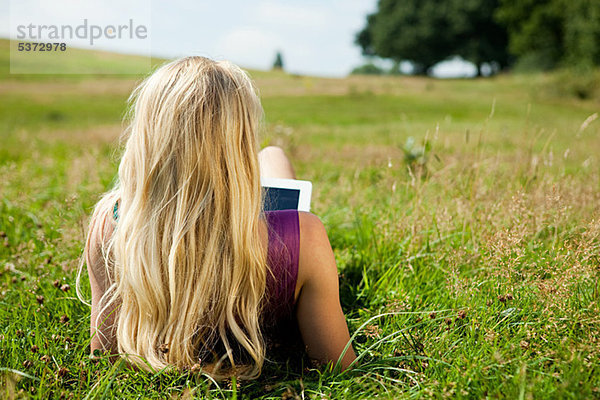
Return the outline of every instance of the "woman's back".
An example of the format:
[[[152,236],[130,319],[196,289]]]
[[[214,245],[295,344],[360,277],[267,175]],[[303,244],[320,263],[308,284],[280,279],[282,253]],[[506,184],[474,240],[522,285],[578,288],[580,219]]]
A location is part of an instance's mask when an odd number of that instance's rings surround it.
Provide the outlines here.
[[[294,306],[296,302],[300,240],[299,214],[297,210],[276,210],[264,212],[266,226],[268,231],[267,248],[267,264],[268,270],[263,312],[263,322],[267,327],[275,326],[280,322],[289,320],[293,316]],[[112,212],[113,220],[118,222],[118,201],[115,201]],[[104,264],[92,261],[92,265],[100,266]],[[93,273],[98,274],[100,270]]]
[[[266,211],[265,216],[268,229],[268,240],[267,263],[268,268],[266,289],[265,304],[263,319],[266,323],[275,323],[279,320],[289,318],[293,313],[298,275],[300,236],[298,210],[282,210],[280,211]]]

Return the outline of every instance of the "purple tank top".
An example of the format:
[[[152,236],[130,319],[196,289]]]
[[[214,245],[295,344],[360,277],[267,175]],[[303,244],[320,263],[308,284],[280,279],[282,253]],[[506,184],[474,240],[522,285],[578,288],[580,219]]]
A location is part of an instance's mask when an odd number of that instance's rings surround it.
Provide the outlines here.
[[[268,249],[267,262],[268,266],[266,288],[266,302],[263,312],[265,324],[275,324],[282,320],[290,319],[293,315],[295,301],[294,297],[298,273],[300,236],[299,227],[299,216],[297,210],[264,211],[268,229]]]

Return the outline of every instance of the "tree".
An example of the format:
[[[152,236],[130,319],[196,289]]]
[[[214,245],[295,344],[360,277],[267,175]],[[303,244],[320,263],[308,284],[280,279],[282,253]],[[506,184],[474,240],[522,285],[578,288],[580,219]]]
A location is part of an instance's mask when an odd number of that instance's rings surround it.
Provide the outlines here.
[[[538,69],[549,69],[557,66],[576,65],[598,65],[600,61],[600,2],[596,0],[500,0],[500,5],[496,13],[496,19],[507,27],[509,34],[509,50],[516,56],[520,58],[522,62],[527,63]]]
[[[454,55],[459,55],[479,66],[485,62],[496,62],[504,68],[510,60],[507,51],[507,34],[505,29],[492,18],[499,0],[379,0],[377,11],[367,17],[367,25],[356,37],[356,42],[362,49],[364,55],[377,55],[384,58],[389,58],[397,62],[407,60],[413,63],[417,72],[425,73],[436,63]]]
[[[566,2],[566,18],[564,30],[565,32],[564,44],[566,51],[565,57],[562,59],[563,64],[585,66],[600,65],[600,2],[596,0],[580,0],[574,1]]]
[[[283,59],[282,55],[280,51],[277,51],[274,63],[273,64],[273,69],[276,69],[281,70],[284,68]]]
[[[498,0],[453,0],[452,13],[448,16],[451,20],[450,25],[453,29],[454,41],[454,53],[475,64],[478,68],[479,75],[481,75],[481,68],[484,63],[497,63],[501,69],[511,64],[512,59],[508,51],[508,34],[505,27],[500,24],[495,20],[494,15],[498,5]]]
[[[386,71],[382,68],[370,62],[355,68],[351,71],[351,74],[356,75],[382,75],[386,73]]]

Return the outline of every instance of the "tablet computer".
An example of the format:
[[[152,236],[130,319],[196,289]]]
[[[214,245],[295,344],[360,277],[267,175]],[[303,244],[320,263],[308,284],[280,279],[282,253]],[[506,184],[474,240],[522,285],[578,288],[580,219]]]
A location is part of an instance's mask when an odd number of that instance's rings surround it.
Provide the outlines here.
[[[308,181],[291,179],[271,178],[261,178],[261,185],[264,189],[265,194],[264,209],[266,211],[293,209],[301,211],[310,211],[310,204],[312,189],[312,183]]]

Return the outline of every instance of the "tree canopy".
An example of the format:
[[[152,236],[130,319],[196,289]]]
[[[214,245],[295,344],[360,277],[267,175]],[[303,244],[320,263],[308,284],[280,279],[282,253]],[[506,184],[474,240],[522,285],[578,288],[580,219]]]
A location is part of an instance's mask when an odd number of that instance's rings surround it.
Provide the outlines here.
[[[426,73],[431,66],[453,55],[459,55],[479,66],[485,62],[497,62],[502,68],[509,63],[509,55],[507,49],[508,38],[506,29],[493,18],[498,4],[498,0],[379,0],[377,12],[368,16],[366,27],[356,36],[356,43],[360,45],[365,55],[375,55],[397,61],[407,60],[412,62],[418,72]]]
[[[600,1],[596,0],[500,0],[500,5],[496,12],[497,19],[507,27],[509,34],[509,50],[515,55],[540,69],[547,69],[559,66],[583,65],[587,66],[600,64]]]
[[[592,66],[600,64],[600,0],[379,0],[377,11],[367,17],[366,26],[356,35],[356,43],[360,45],[365,55],[374,55],[396,61],[407,60],[413,63],[417,72],[426,73],[431,66],[451,56],[458,55],[480,67],[485,62],[495,62],[502,68],[519,60],[519,65],[537,69],[547,69],[564,66]]]

